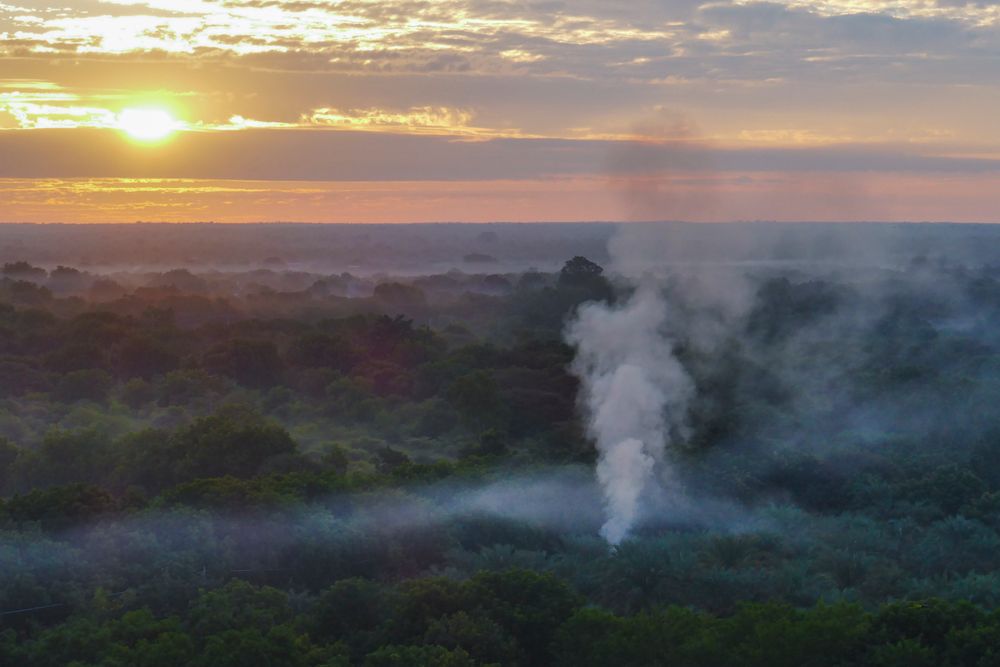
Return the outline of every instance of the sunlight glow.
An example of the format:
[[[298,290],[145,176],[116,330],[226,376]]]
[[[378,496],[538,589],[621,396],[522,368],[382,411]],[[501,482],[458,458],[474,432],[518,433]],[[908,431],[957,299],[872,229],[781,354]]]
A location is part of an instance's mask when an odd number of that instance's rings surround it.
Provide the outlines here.
[[[119,115],[117,122],[119,128],[131,137],[140,141],[157,141],[165,138],[178,129],[180,125],[166,110],[154,108],[131,108],[123,110]]]

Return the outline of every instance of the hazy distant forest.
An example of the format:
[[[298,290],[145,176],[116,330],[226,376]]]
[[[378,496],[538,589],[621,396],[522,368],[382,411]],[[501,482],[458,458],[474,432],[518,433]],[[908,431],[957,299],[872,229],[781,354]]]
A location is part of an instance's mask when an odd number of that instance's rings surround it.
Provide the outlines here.
[[[983,225],[750,225],[660,226],[655,258],[672,321],[672,352],[694,384],[663,482],[628,539],[612,548],[600,537],[602,499],[566,327],[582,303],[626,300],[635,287],[617,273],[607,246],[619,232],[613,225],[218,226],[3,226],[0,236],[0,666],[448,666],[885,666],[1000,665],[1000,231]]]

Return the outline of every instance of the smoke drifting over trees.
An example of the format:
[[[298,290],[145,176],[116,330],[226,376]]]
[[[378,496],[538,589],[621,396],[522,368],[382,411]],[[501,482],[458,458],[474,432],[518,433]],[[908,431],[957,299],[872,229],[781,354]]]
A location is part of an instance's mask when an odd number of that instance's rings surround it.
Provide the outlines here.
[[[82,229],[60,246],[44,229],[0,227],[0,661],[12,664],[106,664],[112,655],[129,664],[155,664],[154,654],[203,665],[222,655],[273,655],[276,665],[580,665],[619,655],[624,664],[650,665],[666,656],[690,665],[798,664],[816,636],[829,638],[816,664],[893,664],[892,657],[919,655],[924,664],[971,665],[996,653],[993,609],[1000,606],[1000,410],[1000,229],[973,226],[665,225],[375,228],[352,258],[344,248],[358,231],[294,227],[284,243],[272,243],[272,228],[148,228],[173,243],[132,257],[133,230],[112,239],[105,228]],[[223,263],[226,242],[240,248],[240,263]],[[385,268],[414,247],[404,271]],[[496,262],[465,261],[477,252]]]

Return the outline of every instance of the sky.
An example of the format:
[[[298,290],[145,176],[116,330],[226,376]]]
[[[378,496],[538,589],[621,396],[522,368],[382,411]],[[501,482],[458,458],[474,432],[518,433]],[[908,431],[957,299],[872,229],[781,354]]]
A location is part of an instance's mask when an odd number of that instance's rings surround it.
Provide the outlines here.
[[[411,221],[672,220],[1000,221],[1000,0],[718,0],[538,1],[470,0],[82,0],[0,0],[0,221],[57,222],[212,221],[407,222]]]

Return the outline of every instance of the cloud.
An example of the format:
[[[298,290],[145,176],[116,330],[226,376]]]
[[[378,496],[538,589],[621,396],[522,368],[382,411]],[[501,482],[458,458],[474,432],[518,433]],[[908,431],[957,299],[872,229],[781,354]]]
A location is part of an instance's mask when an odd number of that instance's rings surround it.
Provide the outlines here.
[[[324,107],[313,110],[300,119],[300,126],[330,128],[346,130],[416,134],[444,135],[480,139],[508,136],[524,136],[522,132],[515,130],[505,131],[471,125],[475,114],[471,110],[436,106],[422,106],[399,110],[378,108],[344,109]]]
[[[566,175],[637,175],[684,171],[725,172],[729,171],[928,172],[980,173],[1000,171],[1000,159],[944,156],[909,145],[866,145],[799,148],[722,148],[693,141],[638,142],[521,138],[498,138],[471,142],[443,136],[347,131],[248,129],[241,132],[180,132],[166,144],[151,149],[126,142],[117,132],[93,129],[0,132],[0,177],[187,178],[363,181],[528,179]],[[628,159],[611,159],[617,155],[627,155]]]
[[[952,59],[996,53],[994,31],[1000,17],[996,5],[971,3],[960,5],[907,1],[867,3],[863,9],[848,0],[791,0],[787,2],[638,2],[617,4],[594,2],[486,2],[475,0],[435,0],[391,2],[350,1],[331,3],[273,0],[190,0],[182,2],[159,0],[119,0],[53,9],[0,9],[0,31],[5,31],[2,46],[8,53],[169,53],[201,59],[249,58],[250,65],[362,72],[467,72],[499,74],[519,71],[544,76],[611,77],[625,74],[651,81],[669,76],[731,78],[751,70],[760,79],[762,67],[806,75],[822,65],[802,65],[819,50],[830,49],[840,55],[886,53],[908,63],[927,53],[945,54]],[[732,60],[738,54],[745,63]]]
[[[1000,147],[995,111],[1000,102],[1000,5],[982,0],[779,0],[636,0],[618,3],[593,0],[65,0],[59,3],[0,1],[0,57],[4,65],[0,107],[0,130],[0,173],[12,177],[157,177],[379,182],[432,179],[444,182],[562,177],[613,178],[664,163],[722,175],[800,171],[833,174],[992,174]],[[122,107],[153,103],[167,105],[189,130],[153,151],[131,147],[110,129]],[[636,145],[637,162],[614,163],[625,138],[666,107],[696,120],[706,142]],[[764,179],[749,179],[758,192],[774,194]]]
[[[61,222],[205,221],[230,222],[277,221],[341,222],[605,220],[640,219],[668,219],[698,221],[733,220],[857,220],[998,222],[995,192],[1000,191],[1000,173],[969,174],[929,172],[906,174],[861,174],[818,172],[682,174],[646,179],[582,176],[528,180],[436,181],[346,181],[342,182],[157,179],[0,179],[0,219],[10,221]],[[632,199],[641,188],[651,189],[645,200],[660,202],[655,210],[633,211]]]
[[[426,105],[401,109],[376,107],[358,108],[318,107],[301,114],[297,120],[261,120],[234,113],[225,120],[198,120],[178,121],[178,128],[196,131],[226,131],[267,128],[320,128],[342,130],[446,135],[476,138],[524,135],[516,130],[500,130],[472,125],[475,113],[471,110],[452,107]],[[0,129],[93,128],[115,129],[119,127],[119,113],[136,96],[128,93],[109,93],[82,95],[67,90],[51,82],[0,79],[0,112],[9,118],[6,122],[0,116]]]

